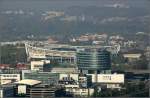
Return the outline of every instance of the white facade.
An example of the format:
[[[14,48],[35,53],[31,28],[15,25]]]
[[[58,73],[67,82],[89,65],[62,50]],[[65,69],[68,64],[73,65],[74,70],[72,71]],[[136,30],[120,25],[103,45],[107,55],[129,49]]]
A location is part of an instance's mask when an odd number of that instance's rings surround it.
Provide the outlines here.
[[[94,89],[92,88],[66,88],[66,92],[70,93],[76,96],[92,96],[93,92],[94,94]]]
[[[43,70],[43,65],[51,62],[47,60],[42,60],[40,61],[31,61],[31,70]]]
[[[136,54],[124,54],[123,56],[124,58],[128,58],[139,59],[140,58],[142,54],[138,53]]]
[[[3,91],[4,90],[0,89],[0,98],[3,98]]]
[[[84,77],[79,77],[79,74],[60,74],[59,76],[59,80],[62,80],[66,77],[71,78],[76,81],[74,82],[76,83],[70,84],[64,84],[65,90],[67,93],[72,94],[75,96],[90,96],[94,93],[94,89],[92,88],[81,88],[79,85],[79,81],[82,82],[86,81],[86,78]]]
[[[88,74],[92,76],[92,82],[95,83],[104,84],[108,87],[106,88],[121,88],[120,84],[124,84],[124,74],[96,74],[98,75],[92,74]]]
[[[75,96],[91,96],[94,92],[94,88],[90,88],[82,87],[82,83],[84,87],[84,84],[86,84],[88,80],[87,81],[87,77],[83,76],[79,76],[79,74],[60,74],[59,76],[59,80],[63,80],[65,77],[69,77],[68,79],[71,78],[76,81],[75,82],[75,83],[70,84],[66,83],[66,85],[64,82],[63,87],[65,87],[65,91],[70,94],[73,94]],[[117,89],[121,89],[121,84],[124,84],[124,74],[89,74],[87,75],[91,76],[92,80],[92,83],[95,83],[106,86],[108,88]],[[67,78],[66,79],[67,82]]]
[[[16,93],[21,94],[26,94],[26,85],[18,85],[18,92]]]
[[[94,88],[80,88],[79,84],[70,84],[63,86],[65,87],[65,91],[70,94],[73,94],[75,96],[91,96],[94,92]]]
[[[63,80],[64,77],[69,77],[76,81],[78,81],[79,77],[79,74],[59,74],[59,80]]]
[[[120,89],[121,88],[120,84],[107,84],[107,88],[116,88]]]
[[[20,74],[0,74],[0,83],[1,85],[10,83],[20,81]]]
[[[52,68],[51,71],[53,73],[65,73],[63,74],[68,73],[77,73],[78,71],[78,69],[74,68]]]
[[[68,88],[79,88],[79,85],[77,84],[67,84],[69,85],[65,85],[63,86],[67,89]]]
[[[97,74],[97,76],[94,74],[87,74],[92,76],[92,80],[93,84],[94,82],[103,83],[124,83],[124,74]],[[97,79],[96,80],[96,78],[97,78]]]
[[[87,81],[87,77],[81,76],[79,78],[79,82],[82,82],[80,83]]]
[[[68,47],[70,46],[67,45],[63,46],[65,45],[53,44],[49,47],[52,47],[50,49],[43,47],[37,47],[30,45],[26,43],[25,45],[26,49],[26,52],[30,59],[31,58],[46,58],[46,54],[47,55],[54,57],[56,56],[61,57],[75,58],[76,53],[74,52],[76,51],[66,51],[52,50],[52,48]]]

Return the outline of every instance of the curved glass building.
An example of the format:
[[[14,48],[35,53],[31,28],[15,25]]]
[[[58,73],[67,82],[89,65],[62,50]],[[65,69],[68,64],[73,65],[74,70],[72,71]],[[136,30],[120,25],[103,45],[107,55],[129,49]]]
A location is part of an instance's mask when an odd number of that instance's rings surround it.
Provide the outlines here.
[[[106,70],[110,70],[111,66],[110,54],[111,53],[107,51],[103,49],[104,50],[98,49],[83,49],[85,50],[78,51],[77,54],[77,63],[79,70],[95,70],[99,71]]]

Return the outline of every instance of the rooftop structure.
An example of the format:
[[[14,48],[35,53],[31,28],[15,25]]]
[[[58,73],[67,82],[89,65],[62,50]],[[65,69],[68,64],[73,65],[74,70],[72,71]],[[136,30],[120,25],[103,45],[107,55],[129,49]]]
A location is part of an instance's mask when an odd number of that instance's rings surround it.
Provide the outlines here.
[[[14,95],[20,97],[25,97],[38,98],[39,96],[43,98],[48,97],[46,96],[53,97],[55,96],[55,89],[56,91],[55,87],[51,87],[47,85],[41,83],[41,81],[29,79],[25,79],[18,82],[16,82],[13,88],[14,88]]]
[[[75,61],[75,53],[76,55],[75,51],[67,49],[67,50],[61,48],[61,51],[60,48],[58,46],[60,45],[55,46],[55,44],[53,48],[49,47],[44,48],[34,47],[30,45],[27,45],[26,43],[26,50],[27,56],[31,59],[42,59],[40,60],[45,59],[52,61],[57,61],[59,63],[73,63],[74,65]]]
[[[58,73],[44,72],[32,71],[28,70],[24,70],[23,72],[22,70],[22,79],[30,79],[37,80],[42,82],[42,84],[49,84],[50,86],[50,84],[54,85],[58,85],[57,84],[59,77]]]
[[[21,80],[17,82],[14,83],[19,84],[23,84],[32,86],[38,84],[42,83],[41,82],[41,81],[29,79],[25,79]]]
[[[137,59],[141,57],[142,54],[138,53],[139,54],[124,54],[123,56],[126,58],[133,58]]]
[[[10,74],[0,73],[0,85],[8,84],[13,83],[19,81],[20,81],[21,77],[20,78],[20,74]]]
[[[124,74],[97,74],[97,82],[100,83],[124,83]],[[92,75],[92,82],[96,82],[95,79],[95,74],[90,74],[88,75]]]
[[[87,96],[85,97],[90,96],[93,94],[94,90],[94,88],[87,88],[87,86],[81,86],[83,84],[86,82],[87,83],[85,85],[89,85],[87,84],[88,83],[86,79],[84,81],[82,76],[81,79],[79,75],[80,74],[60,74],[59,81],[59,85],[61,85],[65,90],[67,94],[72,94],[74,96]]]
[[[92,83],[97,83],[95,84],[106,86],[108,88],[115,88],[120,89],[121,88],[121,84],[124,84],[124,80],[125,82],[124,78],[124,74],[96,74],[98,75],[92,74],[87,74],[91,76],[92,76]]]
[[[100,46],[96,45],[90,46],[73,46],[65,44],[47,44],[41,43],[43,44],[38,45],[34,43],[25,43],[26,51],[26,53],[28,57],[30,60],[33,59],[43,59],[41,60],[46,59],[52,61],[56,61],[60,63],[63,63],[76,64],[76,55],[77,51],[81,49],[91,48],[95,48],[99,49],[97,48],[107,49],[107,50],[112,52],[113,53],[118,53],[120,49],[120,46],[115,45],[113,46]]]
[[[43,70],[44,64],[49,64],[51,62],[48,60],[42,60],[38,61],[31,61],[31,70]]]
[[[51,71],[53,73],[78,73],[78,69],[76,68],[70,68],[66,67],[68,68],[52,68]]]

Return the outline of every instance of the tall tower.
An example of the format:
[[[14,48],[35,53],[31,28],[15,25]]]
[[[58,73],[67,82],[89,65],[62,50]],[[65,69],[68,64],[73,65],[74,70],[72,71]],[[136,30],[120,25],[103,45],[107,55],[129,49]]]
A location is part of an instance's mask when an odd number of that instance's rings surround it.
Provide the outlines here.
[[[91,48],[87,49],[81,50],[77,52],[77,61],[78,69],[83,73],[90,73],[88,74],[97,73],[95,74],[99,73],[97,74],[102,73],[106,73],[110,72],[111,68],[111,61],[110,52],[106,51],[108,50],[102,49],[100,49]]]

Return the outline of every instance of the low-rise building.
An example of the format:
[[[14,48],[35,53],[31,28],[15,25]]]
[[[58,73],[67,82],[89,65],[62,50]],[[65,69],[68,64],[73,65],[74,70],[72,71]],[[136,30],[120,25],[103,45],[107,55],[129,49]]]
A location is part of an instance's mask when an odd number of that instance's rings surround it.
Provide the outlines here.
[[[0,64],[0,69],[9,69],[10,67],[10,65],[8,64]]]
[[[15,96],[24,97],[28,97],[35,98],[40,97],[44,98],[48,96],[51,97],[55,97],[55,89],[56,91],[55,87],[51,87],[43,84],[41,84],[41,81],[29,79],[26,79],[19,81],[15,83],[16,85],[14,87]]]
[[[50,63],[50,61],[48,60],[42,60],[40,61],[31,61],[31,70],[43,70],[43,65],[46,64]]]
[[[18,81],[20,81],[20,74],[0,74],[0,84],[2,85],[12,83]]]
[[[131,53],[127,54],[123,54],[123,57],[128,59],[130,62],[134,61],[139,60],[142,55],[143,54],[137,53]]]
[[[142,54],[138,53],[139,54],[126,54],[122,55],[125,57],[123,58],[128,58],[131,59],[129,58],[138,59],[140,58]]]
[[[85,97],[90,96],[94,93],[94,88],[87,88],[87,86],[84,87],[80,86],[80,83],[82,84],[84,80],[85,83],[86,79],[87,78],[83,77],[79,78],[79,75],[77,74],[61,74],[60,76],[59,85],[60,85],[64,88],[66,93],[69,95],[72,94],[70,95],[77,96],[87,96]],[[80,78],[80,82],[79,81]]]
[[[79,77],[79,74],[74,73],[72,74],[59,74],[59,80],[66,80],[71,79],[75,81],[78,81]]]
[[[44,84],[48,84],[51,85],[49,84],[57,85],[59,78],[59,74],[58,73],[44,72],[35,71],[27,70],[23,70],[22,73],[22,79],[28,79],[39,80],[40,81]]]
[[[52,68],[51,71],[53,73],[61,73],[59,74],[64,73],[64,74],[67,73],[65,74],[70,73],[78,73],[78,69],[76,68],[70,68],[66,67],[68,68],[64,68],[60,67],[62,68],[58,67],[60,68]]]
[[[70,86],[72,87],[68,87],[67,86],[66,91],[68,94],[73,94],[75,96],[83,96],[81,97],[86,96],[87,97],[88,96],[92,96],[93,92],[94,94],[94,89],[92,88],[84,88],[74,87]]]
[[[108,88],[116,88],[120,89],[122,84],[124,84],[124,74],[88,74],[92,76],[92,83],[101,84],[99,85],[104,85]]]

